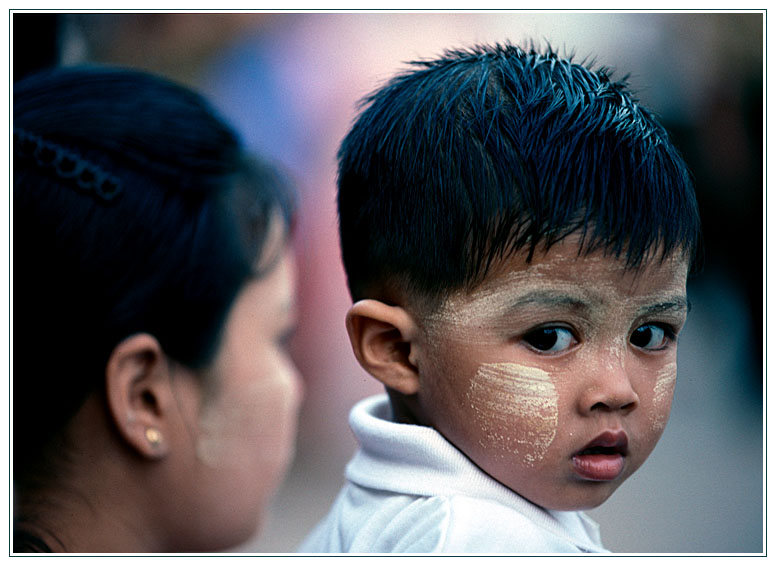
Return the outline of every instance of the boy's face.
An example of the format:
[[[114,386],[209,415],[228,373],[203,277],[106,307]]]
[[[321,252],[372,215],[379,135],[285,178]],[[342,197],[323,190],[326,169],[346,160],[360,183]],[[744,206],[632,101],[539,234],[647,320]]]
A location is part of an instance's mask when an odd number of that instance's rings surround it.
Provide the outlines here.
[[[420,420],[436,428],[489,475],[536,504],[555,510],[591,509],[605,501],[623,481],[639,468],[654,448],[668,420],[676,376],[677,337],[689,311],[686,298],[687,261],[677,255],[664,261],[648,263],[642,271],[626,271],[622,262],[599,253],[578,257],[578,241],[568,238],[527,264],[521,254],[504,261],[473,293],[454,295],[435,313],[420,322],[423,330],[418,352]]]

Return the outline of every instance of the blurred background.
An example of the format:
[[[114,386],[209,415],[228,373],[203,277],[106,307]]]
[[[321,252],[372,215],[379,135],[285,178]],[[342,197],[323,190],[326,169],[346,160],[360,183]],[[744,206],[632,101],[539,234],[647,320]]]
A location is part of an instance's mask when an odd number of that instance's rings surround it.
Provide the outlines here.
[[[475,13],[108,13],[77,14],[13,13],[13,79],[44,66],[90,62],[116,64],[155,71],[205,93],[243,135],[249,148],[272,159],[291,173],[299,188],[301,212],[296,242],[301,276],[301,325],[292,348],[307,385],[295,462],[261,535],[235,552],[290,553],[328,509],[342,483],[343,468],[356,446],[347,424],[347,412],[356,401],[381,389],[354,361],[344,328],[344,316],[350,303],[339,258],[335,197],[336,150],[356,113],[357,101],[400,69],[406,61],[436,56],[446,48],[500,41],[549,43],[558,51],[614,68],[616,77],[627,75],[642,101],[660,115],[695,173],[705,232],[705,267],[688,285],[693,309],[680,341],[679,376],[671,419],[660,443],[644,467],[591,516],[601,524],[604,542],[615,553],[763,553],[763,456],[763,13],[544,13],[487,11]]]

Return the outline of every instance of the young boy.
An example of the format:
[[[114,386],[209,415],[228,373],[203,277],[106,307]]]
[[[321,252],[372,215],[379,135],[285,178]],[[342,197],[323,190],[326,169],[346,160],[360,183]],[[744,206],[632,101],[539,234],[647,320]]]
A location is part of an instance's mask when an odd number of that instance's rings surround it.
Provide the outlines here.
[[[366,370],[385,385],[388,394],[358,403],[349,419],[361,447],[346,469],[347,482],[329,515],[301,547],[302,552],[519,553],[604,552],[597,526],[580,511],[600,505],[645,461],[659,439],[669,415],[676,374],[677,337],[687,315],[686,278],[700,237],[697,207],[687,168],[654,116],[638,105],[623,82],[611,82],[606,70],[594,71],[549,52],[525,51],[509,44],[447,52],[438,60],[420,62],[372,95],[339,151],[339,207],[343,258],[354,303],[347,315],[347,327],[355,355]]]

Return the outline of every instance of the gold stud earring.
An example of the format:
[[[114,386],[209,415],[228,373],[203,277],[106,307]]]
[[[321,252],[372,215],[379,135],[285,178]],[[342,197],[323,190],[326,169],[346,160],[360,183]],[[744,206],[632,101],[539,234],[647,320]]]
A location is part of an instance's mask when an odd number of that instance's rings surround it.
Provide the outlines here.
[[[162,439],[160,431],[155,428],[148,428],[145,432],[146,438],[153,448],[157,448],[161,443],[161,439]]]

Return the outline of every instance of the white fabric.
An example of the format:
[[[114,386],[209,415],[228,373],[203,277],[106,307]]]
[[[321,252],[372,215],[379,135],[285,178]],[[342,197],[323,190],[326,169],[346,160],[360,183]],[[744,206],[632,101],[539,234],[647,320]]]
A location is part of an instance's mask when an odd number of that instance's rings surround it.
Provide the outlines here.
[[[562,512],[548,511],[529,502],[484,473],[434,429],[391,422],[387,396],[381,395],[360,401],[351,411],[350,424],[361,446],[346,468],[346,483],[328,515],[308,537],[298,551],[305,553],[410,553],[485,554],[523,554],[607,552],[601,545],[598,525],[581,512]]]

